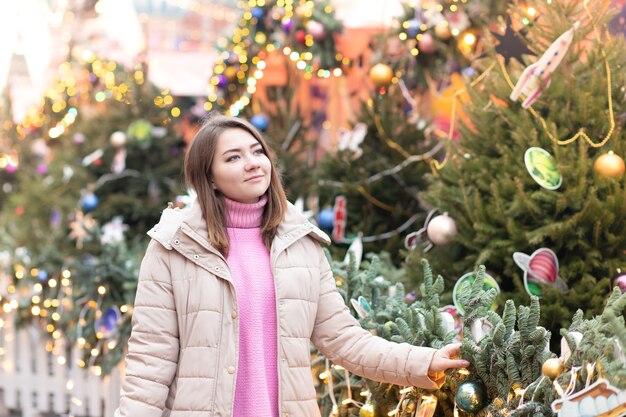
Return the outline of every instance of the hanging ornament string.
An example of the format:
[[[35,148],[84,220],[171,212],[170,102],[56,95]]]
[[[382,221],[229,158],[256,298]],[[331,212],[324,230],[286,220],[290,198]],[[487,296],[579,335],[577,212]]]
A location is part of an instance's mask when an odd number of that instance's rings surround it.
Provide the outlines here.
[[[545,119],[541,116],[531,106],[527,107],[532,116],[539,121],[548,137],[557,144],[562,146],[567,145],[581,138],[585,139],[591,147],[598,148],[604,146],[611,137],[614,132],[615,126],[612,97],[611,76],[611,71],[605,50],[600,45],[600,50],[603,57],[604,64],[607,80],[607,88],[609,119],[609,129],[605,137],[601,141],[596,142],[585,133],[585,128],[580,128],[575,135],[567,139],[561,140],[550,132]],[[587,6],[588,0],[583,1],[584,9],[588,16],[599,44],[602,45],[602,42],[599,31]],[[510,77],[503,62],[499,58],[498,62],[506,81],[512,90],[515,86]]]
[[[347,397],[342,401],[342,405],[346,405],[351,404],[359,408],[363,407],[363,403],[358,402],[353,399],[352,398],[352,390],[350,380],[350,375],[348,371],[344,368],[343,368],[347,391]],[[334,367],[338,368],[338,365]]]
[[[391,212],[393,211],[393,207],[390,206],[377,199],[373,196],[362,186],[358,186],[357,190],[371,203],[384,210]]]
[[[331,366],[330,368],[330,363],[328,359],[325,359],[325,372],[327,376],[328,380],[328,388],[330,399],[331,399],[333,415],[336,415],[338,412],[338,406],[334,393],[334,387]]]
[[[456,91],[448,100],[452,100],[452,104],[449,128],[446,141],[446,150],[444,160],[440,162],[434,159],[429,160],[433,174],[440,170],[446,165],[450,151],[450,147],[453,142],[452,141],[455,126],[456,116],[456,109],[458,97],[466,91],[466,87]],[[470,87],[474,87],[483,80],[494,67],[497,64],[493,63],[474,80],[470,83]],[[434,91],[432,87],[430,91]]]
[[[444,145],[442,142],[438,142],[432,149],[422,154],[409,156],[408,158],[399,164],[391,168],[379,172],[363,180],[349,183],[339,181],[323,180],[318,181],[318,184],[322,186],[331,186],[337,188],[344,188],[347,184],[359,186],[372,183],[382,179],[383,177],[397,174],[409,165],[413,163],[430,159],[441,150]]]
[[[361,241],[364,243],[368,243],[386,239],[399,234],[403,232],[417,220],[423,213],[415,213],[406,221],[395,229],[382,233],[376,235],[364,236],[361,237]],[[349,244],[353,242],[354,238],[350,239],[345,239],[337,243]]]
[[[374,115],[374,122],[379,135],[383,138],[386,144],[391,148],[395,150],[401,154],[405,158],[410,158],[411,156],[407,151],[402,148],[402,146],[397,143],[387,136],[378,115]]]

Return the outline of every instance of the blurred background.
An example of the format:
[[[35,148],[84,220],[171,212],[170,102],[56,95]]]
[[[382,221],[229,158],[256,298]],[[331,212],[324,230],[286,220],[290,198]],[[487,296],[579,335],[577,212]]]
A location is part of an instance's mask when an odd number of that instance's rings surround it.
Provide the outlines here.
[[[472,367],[448,373],[446,385],[434,392],[377,383],[352,375],[312,348],[312,371],[323,417],[416,416],[556,416],[563,406],[586,415],[626,416],[617,395],[626,395],[626,193],[625,170],[626,76],[625,3],[621,0],[139,0],[0,0],[0,417],[112,417],[117,406],[139,268],[148,240],[147,233],[167,206],[183,209],[194,200],[180,175],[184,155],[204,117],[215,112],[248,118],[271,145],[290,201],[333,239],[329,251],[339,291],[351,313],[370,331],[385,339],[433,347],[460,340]],[[598,390],[613,398],[612,408],[596,398]]]

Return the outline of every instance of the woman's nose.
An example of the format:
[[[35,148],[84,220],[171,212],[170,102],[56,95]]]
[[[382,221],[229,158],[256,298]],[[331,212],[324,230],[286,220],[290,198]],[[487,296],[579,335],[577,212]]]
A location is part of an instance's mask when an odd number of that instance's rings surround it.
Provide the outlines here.
[[[260,165],[259,161],[256,158],[252,157],[248,157],[246,163],[246,169],[251,170],[257,169]]]

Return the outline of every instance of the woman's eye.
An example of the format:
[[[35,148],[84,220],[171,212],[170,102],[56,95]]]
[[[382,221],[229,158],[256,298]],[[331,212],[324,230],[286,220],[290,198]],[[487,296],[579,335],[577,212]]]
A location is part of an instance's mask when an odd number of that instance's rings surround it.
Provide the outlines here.
[[[230,162],[233,161],[239,157],[238,155],[234,155],[232,156],[228,158],[227,158],[226,162]]]
[[[264,150],[261,148],[255,150],[255,154],[265,154]]]

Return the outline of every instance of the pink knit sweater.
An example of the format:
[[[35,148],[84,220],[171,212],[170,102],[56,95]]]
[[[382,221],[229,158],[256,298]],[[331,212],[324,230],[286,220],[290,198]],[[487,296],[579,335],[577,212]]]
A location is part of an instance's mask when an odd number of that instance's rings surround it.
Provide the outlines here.
[[[267,200],[265,196],[258,203],[244,204],[227,199],[228,215],[227,229],[230,247],[227,262],[231,272],[237,295],[239,327],[239,353],[233,417],[278,417],[277,339],[276,300],[273,275],[271,270],[269,252],[263,243],[260,228],[263,211]]]

